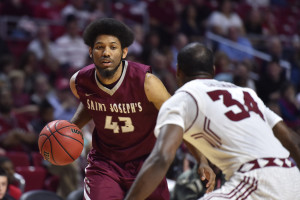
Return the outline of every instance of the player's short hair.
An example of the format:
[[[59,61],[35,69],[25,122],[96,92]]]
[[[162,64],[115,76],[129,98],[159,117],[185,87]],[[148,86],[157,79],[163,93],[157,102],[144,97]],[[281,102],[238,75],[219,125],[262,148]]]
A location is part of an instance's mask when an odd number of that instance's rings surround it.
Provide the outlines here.
[[[128,26],[121,22],[115,19],[111,18],[102,18],[95,21],[94,21],[88,25],[83,34],[83,38],[86,45],[90,46],[88,47],[93,47],[96,39],[99,35],[111,35],[116,37],[119,39],[122,48],[125,48],[129,46],[133,43],[134,39],[134,34],[133,32]]]
[[[182,48],[178,54],[177,58],[178,68],[187,76],[195,76],[201,72],[205,72],[214,75],[214,67],[213,52],[202,44],[197,42],[194,42],[187,45],[183,48]]]

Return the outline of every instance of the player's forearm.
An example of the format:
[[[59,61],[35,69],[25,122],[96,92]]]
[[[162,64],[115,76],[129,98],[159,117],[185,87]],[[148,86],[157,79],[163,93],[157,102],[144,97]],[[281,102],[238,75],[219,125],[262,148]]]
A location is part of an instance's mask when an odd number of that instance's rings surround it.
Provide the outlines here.
[[[290,143],[289,145],[285,145],[290,152],[291,156],[295,161],[296,162],[299,169],[300,169],[300,139],[299,135],[295,134],[297,133],[292,132],[291,138],[289,142]]]
[[[190,144],[188,142],[184,141],[184,143],[187,147],[189,151],[194,157],[197,161],[199,163],[208,164],[208,162],[204,155],[198,150]]]
[[[296,162],[298,166],[299,169],[300,167],[300,136],[297,134],[292,130],[286,126],[284,122],[280,121],[282,122],[277,123],[273,129],[275,135],[280,141],[285,148],[289,151],[291,156]]]
[[[166,173],[173,160],[172,157],[166,158],[161,157],[163,156],[157,155],[155,156],[151,156],[146,160],[135,181],[124,200],[138,200],[145,199],[154,191],[165,176]]]
[[[70,121],[70,122],[75,124],[80,128],[81,128],[85,125],[91,120],[91,116],[89,115],[88,111],[87,111],[82,103],[80,103],[77,109],[77,110],[74,115]]]

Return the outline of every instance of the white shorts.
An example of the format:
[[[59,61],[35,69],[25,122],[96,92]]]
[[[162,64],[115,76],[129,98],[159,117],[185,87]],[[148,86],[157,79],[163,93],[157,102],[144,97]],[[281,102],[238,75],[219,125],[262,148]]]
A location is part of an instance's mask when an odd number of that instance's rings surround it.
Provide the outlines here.
[[[204,196],[199,200],[222,200],[226,199],[245,200],[243,199],[250,200],[300,200],[300,172],[298,168],[294,166],[289,168],[285,167],[269,166],[271,167],[260,168],[252,170],[245,172],[235,172],[233,176],[220,188]]]

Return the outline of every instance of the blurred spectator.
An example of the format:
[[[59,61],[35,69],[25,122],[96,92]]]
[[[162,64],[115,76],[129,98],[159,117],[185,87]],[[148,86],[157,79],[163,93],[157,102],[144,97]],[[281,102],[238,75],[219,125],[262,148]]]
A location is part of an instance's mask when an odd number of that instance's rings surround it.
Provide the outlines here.
[[[9,73],[10,87],[13,99],[13,103],[14,111],[17,113],[25,115],[25,117],[34,118],[37,113],[37,108],[35,105],[31,105],[30,99],[30,95],[25,90],[25,75],[24,71],[20,70],[13,70]]]
[[[90,13],[90,21],[93,21],[100,18],[107,17],[109,10],[107,9],[108,7],[108,1],[102,0],[90,0],[88,3],[88,9]]]
[[[5,0],[0,14],[3,16],[7,16],[22,17],[23,20],[27,19],[23,17],[27,16],[25,17],[31,17],[33,12],[31,8],[26,1],[20,0]],[[7,25],[8,25],[8,34],[16,38],[22,38],[26,37],[26,33],[18,26],[20,25],[24,25],[23,21],[19,19],[18,21],[9,21]]]
[[[16,114],[13,110],[13,100],[11,92],[8,88],[3,88],[3,86],[0,90],[0,128],[1,126],[0,133],[0,144],[5,150],[9,151],[13,150],[18,151],[31,151],[36,144],[36,136],[31,125],[24,117],[19,114]]]
[[[15,177],[15,172],[13,163],[8,157],[4,156],[0,156],[0,169],[2,169],[6,172],[8,179],[8,186],[7,190],[8,194],[16,200],[19,200],[22,194],[22,192],[20,188],[18,187],[19,183],[17,179]]]
[[[191,3],[196,9],[197,17],[197,23],[198,23],[203,35],[205,32],[205,30],[207,26],[208,17],[209,17],[211,13],[213,8],[212,8],[211,4],[212,3],[205,0],[192,0]]]
[[[1,88],[3,86],[9,87],[10,86],[10,82],[8,76],[9,73],[16,68],[16,64],[13,56],[9,55],[4,55],[0,56],[0,84]]]
[[[238,63],[233,73],[234,73],[233,79],[233,83],[239,86],[243,87],[247,87],[253,89],[255,92],[256,90],[256,88],[254,79],[251,78],[251,63],[247,62],[241,62],[239,63]]]
[[[143,50],[143,46],[145,37],[145,32],[141,24],[135,23],[137,24],[134,24],[132,29],[134,33],[135,37],[133,44],[128,47],[128,54],[131,55],[136,56],[134,57],[140,58],[142,54]]]
[[[56,57],[60,63],[60,64],[65,66],[67,72],[70,71],[75,72],[72,70],[77,70],[84,66],[86,64],[88,56],[88,47],[85,45],[83,40],[80,34],[78,24],[77,18],[73,15],[68,15],[66,18],[66,24],[65,22],[66,29],[66,33],[55,41],[57,46],[56,53],[57,51]]]
[[[19,66],[19,70],[22,70],[25,76],[25,81],[24,85],[25,91],[29,94],[31,94],[33,92],[34,84],[34,78],[37,73],[41,70],[42,70],[42,66],[40,66],[35,53],[31,51],[25,51],[22,55],[20,59]]]
[[[264,13],[263,18],[263,31],[264,35],[271,36],[277,35],[278,31],[277,30],[276,25],[278,22],[278,20],[272,11],[270,7],[267,7],[261,11]]]
[[[145,63],[145,64],[149,64],[150,62],[150,57],[153,52],[158,51],[161,47],[161,39],[157,31],[151,30],[145,35],[145,38],[143,50],[141,58]]]
[[[29,105],[30,101],[30,97],[28,93],[25,92],[25,75],[24,71],[20,70],[14,70],[9,73],[9,76],[13,100],[13,107],[16,108],[20,108],[24,106]]]
[[[289,61],[290,60],[292,59],[292,52],[283,46],[282,41],[281,41],[279,36],[270,36],[272,37],[268,37],[266,41],[266,48],[265,52],[271,56],[272,57],[278,59],[279,64],[283,67],[288,68],[286,67],[291,67],[291,65]],[[262,72],[260,73],[264,73],[266,66],[267,64],[268,66],[268,62],[264,62],[263,64],[262,62]],[[289,75],[291,74],[286,74],[287,77],[291,76]],[[285,60],[285,62],[284,62],[281,60]],[[287,70],[286,72],[288,72]]]
[[[7,191],[8,189],[8,177],[5,171],[1,168],[0,169],[0,200],[17,200],[15,199],[9,195]]]
[[[32,11],[30,7],[26,2],[27,1],[19,0],[4,0],[4,3],[1,11],[2,11],[1,15],[16,16],[32,16]]]
[[[286,82],[281,86],[280,91],[280,97],[279,102],[280,110],[282,115],[281,115],[283,119],[289,127],[293,129],[298,133],[300,134],[300,105],[296,98],[296,91],[294,85],[290,82]]]
[[[173,39],[171,46],[171,50],[173,55],[172,68],[175,70],[177,70],[177,57],[179,50],[189,43],[189,40],[185,34],[179,32],[179,33],[176,34]]]
[[[247,35],[251,35],[262,36],[263,34],[263,18],[262,13],[259,9],[255,8],[252,8],[248,13],[248,14],[245,20],[245,30]]]
[[[172,0],[154,0],[148,2],[148,7],[149,18],[150,28],[158,31],[161,39],[161,42],[165,45],[170,45],[172,41],[172,36],[178,31],[180,24],[176,10],[175,2]]]
[[[38,105],[39,104],[48,98],[49,93],[50,95],[51,89],[52,89],[50,84],[49,81],[48,77],[44,74],[42,73],[40,73],[35,76],[33,92],[31,96],[31,103]]]
[[[0,38],[0,54],[1,56],[6,55],[12,54],[11,53],[7,44],[5,40],[1,37]]]
[[[298,25],[298,33],[293,36],[292,45],[293,43],[293,48],[292,59],[291,64],[292,62],[292,67],[290,81],[295,85],[297,92],[299,92],[300,94],[300,22]]]
[[[28,50],[34,53],[35,53],[36,57],[37,57],[38,61],[45,63],[47,65],[48,65],[55,60],[55,52],[56,50],[54,42],[51,41],[50,36],[51,32],[48,25],[44,24],[40,24],[38,28],[37,36],[30,42],[28,46]]]
[[[61,15],[61,13],[62,9],[66,6],[68,1],[64,0],[49,0],[45,1],[36,1],[34,8],[34,17],[39,19],[43,19],[50,20],[55,23],[51,23],[50,26],[51,33],[52,39],[55,39],[63,34],[65,30],[65,28],[63,25],[63,19]]]
[[[77,101],[71,92],[69,85],[69,80],[65,78],[61,78],[56,81],[55,86],[55,90],[50,93],[47,99],[48,99],[49,103],[54,107],[54,119],[66,120],[70,120],[74,114],[77,108],[78,103]]]
[[[32,121],[31,122],[32,125],[35,131],[35,132],[39,134],[41,131],[47,124],[48,123],[54,120],[54,109],[50,103],[49,103],[47,99],[45,99],[39,103],[38,106],[39,109],[38,113],[38,117]]]
[[[197,18],[197,11],[195,6],[191,4],[188,4],[183,11],[181,18],[181,20],[180,31],[186,35],[191,41],[194,41],[200,38],[201,35],[203,35],[203,31],[204,31],[199,23],[201,23]]]
[[[281,59],[283,58],[283,49],[281,41],[279,37],[277,36],[272,36],[267,39],[266,48],[267,46],[267,53],[270,54],[270,55],[278,58]]]
[[[215,74],[215,79],[220,81],[233,82],[233,76],[234,66],[230,59],[229,58],[225,53],[221,51],[217,51],[215,54],[215,61],[214,59],[216,69]]]
[[[81,31],[82,30],[83,30],[90,20],[90,14],[86,9],[86,4],[84,0],[69,0],[69,4],[66,5],[62,10],[62,18],[65,18],[70,15],[75,15],[78,20],[78,25]]]
[[[283,69],[280,65],[279,63],[279,59],[275,57],[273,57],[273,59],[267,64],[266,71],[262,73],[258,81],[256,86],[258,95],[263,101],[267,105],[269,101],[274,100],[278,100],[280,96],[280,91],[279,91],[282,84],[286,81],[286,77]]]
[[[235,48],[223,43],[220,43],[218,47],[218,50],[223,52],[227,54],[230,59],[234,62],[238,62],[242,61],[249,60],[253,59],[253,55],[252,55],[254,50],[250,41],[240,33],[240,29],[234,26],[230,26],[232,27],[228,27],[228,32],[226,36],[226,37],[240,47],[242,49],[247,51],[245,52],[242,51],[242,50]]]
[[[152,66],[153,74],[155,74],[164,84],[166,88],[170,94],[174,94],[174,93],[177,88],[176,80],[172,73],[168,68],[167,61],[167,57],[163,54],[157,51],[158,52],[153,52],[150,58],[150,66]]]
[[[209,30],[219,35],[225,36],[229,33],[228,32],[229,27],[233,27],[233,26],[238,28],[243,35],[244,33],[244,27],[243,22],[239,15],[235,12],[234,13],[232,2],[231,0],[221,0],[220,4],[219,5],[219,9],[211,13],[210,17],[209,15],[208,26]]]
[[[270,4],[270,0],[246,0],[247,4],[248,4],[255,8],[260,7],[268,7]]]

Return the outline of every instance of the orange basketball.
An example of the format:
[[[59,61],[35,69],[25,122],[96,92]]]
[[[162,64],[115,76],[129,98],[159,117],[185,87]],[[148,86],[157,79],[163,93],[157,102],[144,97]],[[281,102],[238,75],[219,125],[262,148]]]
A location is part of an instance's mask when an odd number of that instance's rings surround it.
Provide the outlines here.
[[[81,131],[76,125],[69,122],[65,120],[54,120],[56,121],[49,122],[42,130],[39,135],[38,144],[40,153],[44,158],[46,160],[55,165],[66,165],[71,163],[79,157],[83,149],[84,143],[83,136]]]

